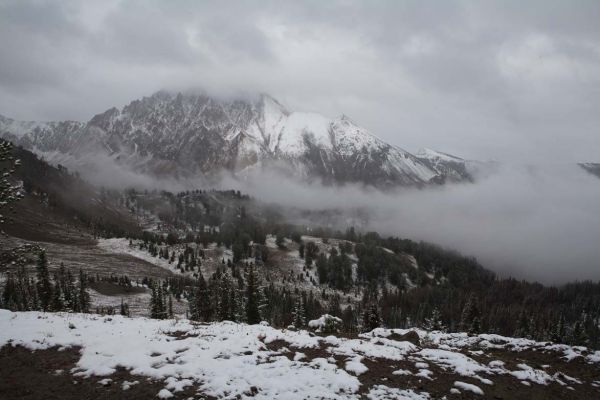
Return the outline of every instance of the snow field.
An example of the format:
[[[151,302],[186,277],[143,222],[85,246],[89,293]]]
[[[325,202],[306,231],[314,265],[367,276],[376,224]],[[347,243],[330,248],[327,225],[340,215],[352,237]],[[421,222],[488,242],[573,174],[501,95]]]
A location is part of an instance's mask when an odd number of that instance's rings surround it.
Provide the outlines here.
[[[453,388],[446,389],[451,393],[464,392],[483,394],[486,388],[461,381],[460,376],[477,379],[484,385],[494,385],[494,377],[500,375],[512,377],[526,385],[547,385],[554,382],[573,390],[584,381],[559,372],[551,373],[520,363],[514,371],[499,360],[492,360],[484,364],[460,352],[471,346],[484,349],[488,342],[509,352],[535,348],[546,344],[525,340],[483,335],[469,337],[465,335],[418,331],[421,337],[440,344],[438,348],[421,348],[411,343],[388,339],[391,334],[405,334],[407,330],[377,329],[353,339],[332,336],[320,337],[306,331],[292,331],[275,329],[265,324],[249,325],[226,322],[198,325],[186,320],[157,320],[117,316],[105,317],[89,314],[0,311],[0,347],[9,344],[35,350],[52,348],[80,347],[81,357],[70,373],[83,378],[96,376],[108,381],[119,366],[127,369],[134,375],[144,376],[162,382],[165,386],[155,395],[166,400],[191,385],[201,393],[219,398],[294,399],[360,399],[361,375],[370,373],[364,360],[401,362],[417,372],[396,367],[393,375],[413,375],[434,383],[439,369],[458,376]],[[370,399],[402,399],[419,400],[432,398],[428,393],[377,384],[367,389],[365,396]],[[554,349],[558,359],[564,354],[576,353],[590,364],[597,364],[597,354],[578,347]],[[122,383],[122,389],[127,390],[139,382]]]

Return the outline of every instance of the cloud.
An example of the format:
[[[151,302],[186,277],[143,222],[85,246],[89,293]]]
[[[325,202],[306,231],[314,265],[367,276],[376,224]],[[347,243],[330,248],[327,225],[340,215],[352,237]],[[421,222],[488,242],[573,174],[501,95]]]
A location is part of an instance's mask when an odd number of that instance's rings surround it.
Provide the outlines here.
[[[96,185],[112,188],[164,189],[174,192],[202,188],[236,189],[249,194],[264,204],[275,204],[282,208],[290,221],[343,229],[354,226],[363,231],[373,230],[381,234],[432,242],[477,258],[486,267],[505,277],[509,276],[551,284],[562,283],[575,280],[600,280],[600,248],[597,243],[600,231],[600,180],[575,165],[549,164],[539,166],[501,164],[493,166],[493,170],[481,167],[475,184],[456,184],[417,189],[404,188],[385,192],[356,185],[337,187],[303,183],[272,171],[254,170],[239,180],[226,172],[215,178],[163,179],[136,172],[118,164],[108,156],[96,155],[80,160],[58,154],[45,153],[43,158],[79,171],[85,179]]]
[[[600,28],[597,22],[600,4],[593,2],[568,3],[560,1],[504,2],[448,1],[428,4],[416,1],[369,3],[355,1],[309,2],[250,2],[134,1],[62,2],[5,0],[0,3],[0,114],[22,119],[86,119],[113,106],[120,106],[162,88],[181,90],[200,87],[219,94],[242,92],[268,92],[293,109],[320,112],[332,117],[343,113],[391,143],[413,150],[423,146],[435,148],[470,158],[515,161],[594,161],[600,144],[600,136],[596,133],[600,118],[594,106],[600,102]]]
[[[510,276],[553,284],[576,280],[600,280],[600,249],[596,243],[600,233],[600,181],[576,166],[545,165],[540,167],[503,165],[494,173],[480,178],[477,184],[451,185],[421,190],[403,189],[389,194],[357,187],[334,188],[317,185],[301,185],[280,176],[262,175],[246,182],[224,181],[223,187],[236,187],[260,199],[292,208],[337,210],[342,212],[337,221],[337,227],[343,229],[363,218],[365,225],[362,229],[418,240],[430,241],[478,258],[481,263],[503,276]]]

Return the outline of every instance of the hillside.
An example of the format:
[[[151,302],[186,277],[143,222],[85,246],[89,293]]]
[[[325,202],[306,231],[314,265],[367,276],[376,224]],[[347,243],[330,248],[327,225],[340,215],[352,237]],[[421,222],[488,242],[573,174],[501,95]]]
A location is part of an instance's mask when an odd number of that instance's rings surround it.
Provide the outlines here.
[[[33,377],[39,384],[28,391],[32,397],[60,395],[63,399],[94,396],[109,396],[113,398],[188,398],[193,397],[221,399],[240,398],[273,399],[442,399],[500,398],[523,399],[560,398],[569,399],[594,398],[600,396],[600,383],[597,371],[600,352],[591,352],[584,348],[555,345],[492,335],[445,334],[437,332],[379,329],[355,337],[319,336],[307,331],[278,330],[266,325],[249,325],[232,323],[196,324],[186,320],[159,321],[146,319],[75,314],[15,313],[0,310],[0,322],[4,329],[0,333],[0,390],[11,399],[23,392]],[[44,362],[45,370],[23,365],[33,360]]]

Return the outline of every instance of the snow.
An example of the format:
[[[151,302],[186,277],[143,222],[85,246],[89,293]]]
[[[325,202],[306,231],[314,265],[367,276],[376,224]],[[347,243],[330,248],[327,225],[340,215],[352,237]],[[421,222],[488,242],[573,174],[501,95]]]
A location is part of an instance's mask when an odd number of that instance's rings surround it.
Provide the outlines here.
[[[484,393],[478,386],[464,382],[460,381],[454,381],[454,386],[458,388],[463,390],[472,392],[479,395],[483,395]]]
[[[432,374],[433,376],[433,372],[427,369],[420,369],[418,373],[414,375],[416,376],[428,379],[432,379],[431,376]]]
[[[161,399],[166,399],[170,398],[174,396],[170,391],[166,389],[161,389],[157,396],[158,397]]]
[[[371,389],[367,395],[367,398],[371,400],[426,400],[430,399],[429,393],[418,393],[411,390],[403,390],[395,388],[391,388],[383,385],[376,385]]]
[[[133,247],[129,245],[129,239],[123,238],[114,238],[106,239],[100,238],[98,241],[97,246],[109,253],[127,254],[134,257],[168,270],[173,270],[174,266],[173,264],[169,264],[168,260],[158,257],[153,257],[150,253],[145,250],[140,250],[135,244]]]
[[[284,356],[268,350],[260,339],[272,339],[283,336],[291,343],[309,345],[315,341],[307,332],[279,331],[267,326],[259,325],[250,326],[225,322],[208,325],[194,326],[187,321],[157,320],[116,316],[104,319],[96,315],[30,312],[16,313],[0,310],[0,347],[9,342],[31,349],[45,349],[56,346],[64,347],[81,346],[81,357],[73,372],[82,377],[99,376],[109,377],[120,366],[131,370],[132,374],[145,376],[166,382],[158,397],[167,398],[176,391],[195,382],[203,393],[211,396],[233,398],[241,396],[253,386],[260,389],[254,398],[259,399],[285,398],[290,399],[321,398],[355,398],[338,394],[352,394],[358,391],[360,383],[356,378],[325,359],[314,359],[310,361],[290,360]],[[177,341],[167,334],[176,331],[190,334]],[[78,327],[75,331],[68,328],[68,322],[73,322]]]
[[[357,356],[346,362],[345,367],[346,370],[355,374],[355,375],[359,375],[364,373],[368,371],[368,368],[361,362],[363,358],[364,357],[358,356]]]
[[[460,375],[469,377],[473,377],[486,381],[483,383],[488,383],[490,381],[477,375],[478,373],[489,372],[489,369],[485,366],[477,362],[463,354],[439,349],[424,349],[417,353],[418,354],[427,360],[451,369]]]
[[[520,364],[516,365],[521,370],[511,371],[508,373],[520,380],[527,380],[537,384],[546,385],[555,379],[544,371],[533,368],[525,364]]]
[[[125,380],[122,384],[122,390],[126,391],[127,390],[128,390],[133,386],[140,383],[138,382],[140,381],[132,381],[132,382]]]
[[[402,376],[405,375],[412,375],[412,372],[408,370],[404,369],[399,369],[395,371],[391,374],[396,375]]]
[[[339,318],[328,314],[324,314],[319,318],[315,320],[312,320],[308,322],[308,327],[315,330],[320,331],[328,324],[326,323],[331,323],[338,324],[338,326],[342,324],[342,320]]]
[[[573,347],[486,335],[471,336],[414,330],[429,343],[436,343],[437,348],[420,348],[411,343],[389,339],[391,334],[406,334],[408,330],[379,328],[353,339],[331,336],[321,337],[304,330],[297,331],[276,329],[265,324],[249,325],[227,322],[197,325],[185,320],[157,320],[117,316],[105,317],[89,314],[0,311],[0,347],[7,344],[20,345],[32,350],[53,348],[80,347],[80,359],[70,373],[83,378],[98,377],[100,384],[111,384],[110,380],[118,367],[124,367],[134,375],[152,379],[164,385],[157,396],[167,398],[191,386],[197,388],[200,393],[218,398],[245,398],[250,391],[259,399],[359,399],[362,392],[359,377],[370,371],[364,362],[392,361],[390,373],[397,376],[415,376],[436,381],[441,370],[457,375],[453,380],[462,376],[477,380],[486,385],[494,384],[488,377],[503,375],[518,380],[524,385],[546,385],[555,382],[564,387],[588,383],[555,370],[552,375],[543,370],[534,368],[522,362],[509,370],[503,361],[493,359],[484,365],[463,353],[485,356],[479,349],[491,348],[514,352],[539,349],[556,352],[557,358],[568,352],[578,354],[590,363],[598,354],[581,347]],[[430,399],[429,394],[379,385],[364,390],[368,399]],[[484,394],[479,386],[456,380],[454,390]],[[396,361],[410,362],[418,369],[417,374],[392,364]],[[323,326],[326,316],[310,322],[318,328]],[[124,391],[139,383],[125,381],[121,386]],[[317,349],[319,356],[313,359],[315,352],[302,349]],[[341,356],[344,364],[338,365]]]

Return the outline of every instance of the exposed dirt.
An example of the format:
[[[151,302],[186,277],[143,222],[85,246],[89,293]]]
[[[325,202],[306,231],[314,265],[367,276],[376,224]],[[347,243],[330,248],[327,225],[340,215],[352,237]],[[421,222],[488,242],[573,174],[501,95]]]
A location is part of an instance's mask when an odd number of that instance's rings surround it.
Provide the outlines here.
[[[105,296],[112,296],[131,295],[135,294],[144,293],[148,290],[143,287],[136,287],[138,286],[131,287],[127,287],[104,281],[94,282],[95,283],[90,284],[90,288]]]
[[[88,229],[84,228],[75,218],[70,219],[53,211],[37,199],[30,196],[27,196],[15,205],[15,214],[11,216],[13,221],[8,223],[3,226],[3,230],[10,235],[24,240],[70,244],[94,244],[95,242]]]
[[[163,382],[151,380],[145,377],[133,375],[124,369],[118,369],[116,373],[109,376],[84,378],[71,375],[70,370],[75,367],[80,357],[78,348],[72,348],[60,351],[56,348],[32,352],[22,347],[13,347],[8,345],[0,348],[0,397],[4,400],[34,400],[43,399],[47,400],[92,399],[153,399],[164,386]],[[182,392],[174,393],[173,399],[212,399],[210,397],[196,393],[196,388],[188,387]],[[130,382],[138,381],[140,383],[131,385],[129,389],[123,391],[123,385],[125,381]],[[104,385],[99,382],[105,379],[111,379],[110,383]]]
[[[544,370],[551,375],[559,371],[582,381],[582,384],[577,384],[564,379],[566,386],[555,383],[544,385],[530,383],[529,387],[511,375],[502,374],[494,375],[481,374],[481,377],[493,381],[492,385],[485,384],[478,379],[461,375],[428,362],[428,369],[432,372],[431,379],[415,375],[420,371],[415,365],[416,359],[409,358],[401,361],[365,357],[362,362],[369,370],[357,376],[362,385],[359,393],[366,395],[374,385],[384,385],[388,387],[428,392],[434,400],[445,397],[449,399],[514,399],[533,400],[568,399],[578,400],[585,399],[600,399],[600,389],[590,385],[594,381],[600,379],[600,371],[597,366],[586,364],[582,358],[571,361],[560,360],[556,353],[546,353],[535,351],[518,352],[495,350],[484,356],[476,357],[470,352],[466,355],[486,364],[494,360],[504,361],[507,369],[518,370],[517,364],[524,363],[534,368]],[[337,366],[343,368],[347,357],[330,354],[324,345],[318,348],[297,348],[282,340],[277,340],[265,345],[269,350],[278,352],[292,360],[296,352],[302,353],[307,357],[302,361],[310,361],[316,358],[334,358]],[[485,392],[483,396],[462,390],[460,394],[449,393],[456,381],[466,382],[477,386]],[[411,375],[394,375],[393,372],[401,369],[411,371]]]

